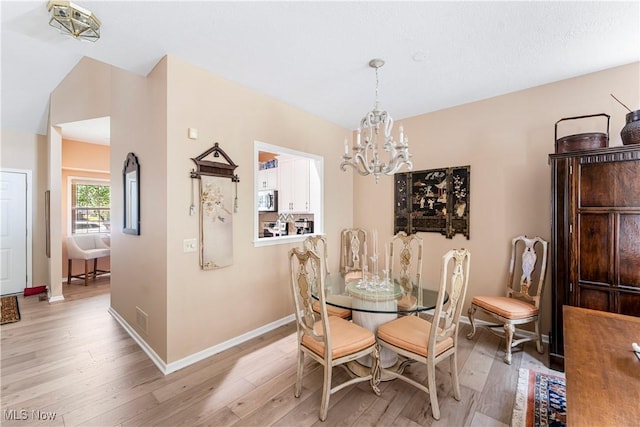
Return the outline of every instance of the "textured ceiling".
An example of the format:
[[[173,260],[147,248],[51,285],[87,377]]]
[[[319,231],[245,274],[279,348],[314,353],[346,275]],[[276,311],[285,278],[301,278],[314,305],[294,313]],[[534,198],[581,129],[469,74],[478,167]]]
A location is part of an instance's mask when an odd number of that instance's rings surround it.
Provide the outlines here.
[[[387,60],[380,72],[380,104],[397,120],[640,60],[640,2],[545,2],[359,2],[307,1],[295,2],[131,1],[123,2],[78,0],[78,4],[93,11],[102,22],[102,38],[96,43],[76,41],[48,26],[47,1],[1,2],[1,40],[2,127],[45,134],[49,94],[84,55],[145,76],[166,53],[350,129],[355,129],[364,113],[373,107],[375,96],[375,74],[367,62],[376,56]]]

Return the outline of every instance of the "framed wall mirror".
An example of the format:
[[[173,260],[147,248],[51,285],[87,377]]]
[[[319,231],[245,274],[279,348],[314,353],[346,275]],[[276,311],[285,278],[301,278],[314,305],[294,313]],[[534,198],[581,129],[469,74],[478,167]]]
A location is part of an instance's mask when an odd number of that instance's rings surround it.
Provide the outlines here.
[[[123,231],[125,234],[140,235],[140,214],[139,210],[140,192],[139,184],[140,176],[140,168],[138,160],[135,154],[130,152],[127,157],[124,163],[123,174],[123,188],[124,202]]]

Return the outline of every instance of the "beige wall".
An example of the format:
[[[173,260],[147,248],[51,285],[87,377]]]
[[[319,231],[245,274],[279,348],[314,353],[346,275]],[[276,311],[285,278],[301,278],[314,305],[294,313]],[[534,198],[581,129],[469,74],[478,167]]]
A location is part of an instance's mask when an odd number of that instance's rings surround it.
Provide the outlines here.
[[[472,253],[471,271],[467,301],[477,294],[501,295],[507,274],[510,238],[520,234],[537,235],[550,240],[550,172],[547,154],[554,152],[554,123],[562,118],[601,113],[611,114],[611,145],[621,145],[620,132],[625,123],[626,110],[608,95],[612,93],[632,107],[640,107],[640,67],[637,63],[624,66],[399,121],[410,139],[410,149],[415,170],[471,165],[470,194],[470,240],[458,234],[452,240],[436,233],[419,233],[425,242],[424,284],[435,287],[438,282],[440,256],[453,247],[467,247]],[[369,229],[377,228],[387,240],[393,232],[393,179],[384,176],[376,186],[372,177],[355,176],[354,224]],[[559,123],[559,135],[586,132],[606,131],[606,119],[591,122],[579,120]],[[551,283],[548,279],[543,304],[543,334],[549,331]]]
[[[332,248],[330,260],[336,271],[338,264],[339,230],[352,225],[352,199],[351,177],[339,171],[338,162],[347,130],[188,64],[174,57],[168,57],[167,136],[168,176],[167,259],[169,361],[177,360],[288,316],[293,312],[289,286],[287,254],[293,244],[257,248],[253,246],[253,190],[254,180],[253,149],[255,140],[323,156],[325,160],[325,230]],[[240,179],[238,186],[239,210],[233,219],[234,262],[232,266],[217,270],[202,271],[199,266],[198,253],[182,253],[182,239],[199,237],[199,216],[189,216],[190,188],[189,172],[195,165],[190,159],[212,147],[218,141],[222,148],[239,167],[235,169]],[[187,138],[188,127],[198,128],[199,138],[195,141]]]
[[[63,139],[62,144],[61,204],[62,208],[62,277],[66,278],[68,274],[68,262],[66,244],[66,236],[70,235],[68,214],[70,205],[69,196],[69,178],[90,178],[110,181],[110,146]],[[103,270],[110,270],[110,257],[99,258],[97,268]],[[74,275],[84,273],[84,263],[76,260],[72,265]]]
[[[112,75],[111,154],[112,177],[114,175],[112,190],[111,305],[163,360],[167,361],[167,205],[172,203],[167,197],[166,74],[166,60],[161,60],[146,78],[113,68]],[[141,235],[122,234],[123,222],[123,205],[122,168],[129,151],[137,156],[140,166],[139,186],[140,190],[139,206],[141,223]],[[136,322],[136,306],[148,315],[148,331],[144,331]]]
[[[371,177],[361,177],[339,171],[339,160],[347,130],[190,65],[174,57],[165,57],[146,78],[85,58],[52,96],[51,124],[111,115],[111,174],[118,177],[127,152],[134,152],[141,162],[141,236],[122,235],[122,190],[115,179],[112,192],[112,308],[132,326],[166,363],[174,362],[292,314],[286,255],[292,245],[253,247],[253,141],[258,140],[325,157],[325,231],[329,240],[331,269],[338,269],[339,230],[354,225],[380,230],[380,240],[391,237],[393,220],[392,179],[384,177],[377,186]],[[553,152],[553,124],[562,117],[601,112],[612,114],[612,145],[620,144],[618,132],[623,127],[625,111],[608,96],[614,93],[632,105],[639,105],[638,63],[401,121],[410,140],[415,170],[471,164],[471,240],[458,236],[450,240],[436,234],[422,234],[426,242],[425,283],[437,283],[439,257],[450,247],[468,247],[473,253],[469,298],[477,293],[500,294],[505,273],[509,239],[520,232],[549,238],[550,222],[548,153]],[[182,253],[183,239],[198,238],[198,216],[189,216],[192,159],[218,142],[238,166],[239,212],[234,215],[234,265],[215,271],[200,271],[197,253]],[[110,88],[96,92],[90,115],[80,104],[63,107],[65,98],[71,94],[74,80],[85,82]],[[149,314],[149,330],[147,334],[136,325],[136,306]],[[549,291],[545,299],[543,332],[548,330]],[[198,128],[199,139],[194,141],[187,138],[187,127]]]
[[[50,105],[50,126],[64,123],[107,116],[111,118],[110,170],[112,181],[111,284],[111,306],[147,343],[162,359],[166,359],[166,174],[165,100],[166,83],[164,78],[155,79],[156,69],[151,73],[149,78],[136,75],[101,62],[84,57],[52,93]],[[142,235],[137,236],[122,234],[122,215],[123,209],[121,180],[123,163],[128,152],[133,152],[139,157],[141,164],[141,183],[143,190],[140,205],[142,216]],[[141,307],[153,320],[147,333],[138,327],[136,321],[136,306]],[[61,169],[61,158],[52,168],[51,178],[52,186],[61,186]],[[62,209],[62,190],[55,194],[55,207],[52,193],[52,208]],[[61,151],[61,142],[50,136],[52,142],[51,153],[58,155]],[[62,265],[62,249],[52,256],[52,267]],[[58,247],[62,247],[60,234],[57,238]],[[52,248],[57,244],[52,240]]]
[[[48,271],[49,273],[48,262],[45,251],[45,227],[44,204],[44,194],[47,189],[48,164],[47,145],[46,136],[2,129],[1,135],[0,168],[30,170],[32,174],[32,182],[33,186],[32,203],[32,285],[36,286],[49,284]]]
[[[62,298],[62,267],[64,260],[62,256],[63,226],[64,228],[62,197],[64,184],[62,180],[62,140],[59,125],[66,123],[109,116],[110,112],[111,92],[111,71],[112,67],[107,64],[88,58],[84,56],[61,82],[51,94],[49,110],[49,132],[48,136],[49,170],[48,185],[51,192],[51,220],[52,224],[51,241],[51,253],[49,273],[49,281],[51,285],[51,295],[53,299]],[[54,224],[60,225],[54,228]]]
[[[111,174],[117,176],[127,152],[135,152],[141,164],[140,190],[141,236],[122,235],[122,191],[116,180],[112,179],[112,206],[111,305],[166,363],[174,362],[292,314],[286,255],[292,244],[258,248],[253,248],[253,143],[257,140],[323,156],[327,159],[325,169],[325,227],[333,247],[338,248],[338,230],[352,225],[351,178],[338,172],[338,164],[331,161],[340,157],[342,144],[326,144],[326,141],[344,141],[346,130],[168,56],[163,59],[145,79],[112,67],[109,73],[99,72],[93,84],[111,86],[110,100],[104,101],[99,97],[91,102],[108,105],[109,111],[100,113],[111,116]],[[182,253],[183,239],[198,237],[198,216],[188,216],[191,183],[188,172],[195,166],[190,159],[210,148],[216,140],[238,165],[240,210],[234,217],[234,265],[217,271],[201,271],[197,253]],[[77,120],[62,107],[63,93],[74,85],[66,81],[56,91],[62,105],[52,104],[52,111],[65,110],[65,121]],[[148,314],[149,332],[145,333],[136,323],[136,306]],[[198,127],[200,137],[196,142],[187,138],[187,127]],[[85,58],[80,64],[87,72],[101,65]],[[333,252],[330,260],[337,268],[338,254]]]

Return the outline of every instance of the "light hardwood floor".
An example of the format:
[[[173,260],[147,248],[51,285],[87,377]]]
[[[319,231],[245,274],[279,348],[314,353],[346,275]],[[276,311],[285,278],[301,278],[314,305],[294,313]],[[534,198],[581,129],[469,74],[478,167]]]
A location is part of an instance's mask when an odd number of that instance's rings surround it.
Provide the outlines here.
[[[109,314],[109,277],[104,277],[86,287],[79,285],[64,285],[65,302],[52,304],[39,300],[38,295],[19,298],[22,321],[1,326],[1,402],[3,426],[62,425],[102,426],[197,425],[224,426],[309,426],[314,425],[339,426],[501,426],[510,424],[519,368],[523,367],[546,371],[547,354],[539,356],[533,343],[526,343],[524,352],[515,351],[512,366],[504,365],[500,339],[481,329],[472,340],[465,339],[470,326],[464,325],[460,337],[459,363],[462,398],[459,402],[453,398],[448,373],[448,362],[437,368],[438,393],[442,415],[438,422],[432,418],[427,395],[398,380],[382,383],[382,396],[376,397],[366,383],[348,387],[331,397],[328,418],[323,424],[318,418],[322,378],[319,365],[308,360],[301,398],[294,398],[296,344],[294,323],[286,325],[165,377]],[[424,379],[427,371],[417,363],[407,370],[416,378]],[[334,373],[334,381],[343,380],[347,375],[341,369]]]

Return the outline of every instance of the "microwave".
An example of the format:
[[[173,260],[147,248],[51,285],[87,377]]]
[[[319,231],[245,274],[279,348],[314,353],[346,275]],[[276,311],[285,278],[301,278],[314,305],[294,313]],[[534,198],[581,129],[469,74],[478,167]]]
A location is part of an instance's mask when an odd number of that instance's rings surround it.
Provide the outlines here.
[[[277,190],[259,190],[258,193],[258,211],[263,212],[277,212],[278,208],[277,204],[278,192]]]

